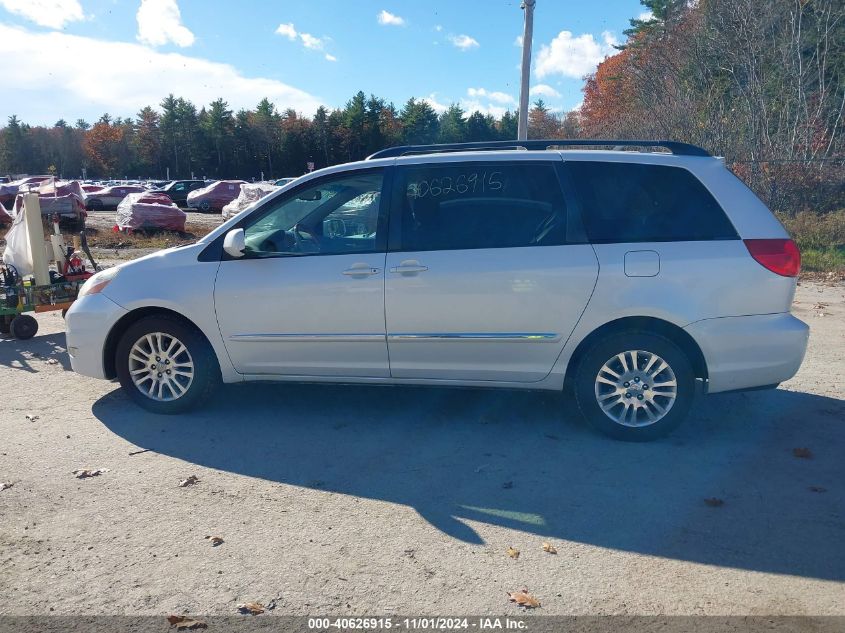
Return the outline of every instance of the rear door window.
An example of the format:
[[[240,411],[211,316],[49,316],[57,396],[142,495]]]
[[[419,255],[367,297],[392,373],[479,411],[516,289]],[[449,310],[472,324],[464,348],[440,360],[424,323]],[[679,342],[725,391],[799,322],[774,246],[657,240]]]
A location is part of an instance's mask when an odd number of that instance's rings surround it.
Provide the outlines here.
[[[566,167],[571,175],[574,188],[582,209],[583,219],[589,240],[596,243],[724,240],[738,239],[738,235],[720,205],[699,180],[687,169],[671,166],[618,162],[566,161]]]
[[[452,250],[560,245],[566,242],[566,207],[556,171],[552,162],[497,163],[448,163],[402,167],[397,170],[397,191],[394,198],[398,211],[391,222],[398,222],[398,229],[391,230],[399,247],[392,250],[413,251]]]

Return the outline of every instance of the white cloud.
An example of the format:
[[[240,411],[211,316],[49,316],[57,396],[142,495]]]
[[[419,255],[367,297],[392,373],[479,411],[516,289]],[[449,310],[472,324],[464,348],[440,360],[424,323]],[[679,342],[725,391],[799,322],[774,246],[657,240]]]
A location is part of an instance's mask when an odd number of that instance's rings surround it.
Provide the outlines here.
[[[180,10],[175,0],[142,0],[136,15],[138,26],[137,38],[140,42],[154,46],[161,46],[170,42],[180,47],[188,47],[194,44],[195,36],[189,29],[182,24]]]
[[[286,37],[292,41],[296,40],[297,36],[297,32],[292,22],[285,24],[283,23],[278,26],[275,33]]]
[[[85,117],[92,121],[105,111],[117,116],[133,115],[145,105],[156,105],[169,93],[189,99],[199,106],[221,97],[227,100],[232,109],[253,108],[265,96],[282,108],[289,108],[311,115],[323,101],[309,93],[273,79],[245,76],[233,66],[179,53],[162,53],[136,43],[107,41],[55,32],[39,33],[26,29],[0,24],[0,59],[4,59],[4,80],[15,86],[15,90],[7,92],[0,104],[0,121],[15,112],[30,123],[51,124],[59,118]]]
[[[547,45],[542,45],[537,56],[537,60],[535,69],[537,77],[541,78],[552,75],[559,75],[575,78],[580,78],[595,71],[596,67],[606,57],[616,52],[613,46],[617,41],[611,32],[606,31],[602,33],[602,42],[597,42],[591,33],[583,34],[576,37],[569,31],[562,31]]]
[[[461,107],[469,114],[477,111],[485,115],[491,115],[499,119],[508,109],[508,108],[490,103],[483,103],[482,101],[475,99],[462,99],[460,103]]]
[[[333,55],[326,53],[325,56],[326,61],[335,62],[337,61],[337,58]]]
[[[519,35],[515,38],[514,42],[514,46],[522,48],[523,44],[523,35]]]
[[[558,91],[551,86],[544,84],[538,84],[530,88],[530,94],[533,96],[540,96],[552,98],[558,98],[562,95]]]
[[[300,40],[305,48],[312,50],[322,51],[326,43],[331,38],[320,38],[308,33],[297,31],[293,23],[281,23],[274,32],[293,41]],[[336,61],[336,59],[328,59],[333,56],[327,54],[326,57],[329,61]]]
[[[453,35],[449,36],[449,40],[454,46],[463,51],[466,51],[480,46],[478,41],[471,37],[465,34],[462,34],[457,36]]]
[[[0,5],[11,13],[24,17],[38,25],[55,29],[62,29],[68,22],[80,21],[85,18],[82,8],[78,0],[0,0]]]
[[[649,21],[653,19],[654,19],[654,14],[650,11],[645,11],[647,12],[640,13],[637,17],[638,20],[645,21]]]
[[[383,10],[378,14],[377,19],[378,23],[382,25],[405,26],[406,22],[402,17],[393,14],[385,10]]]
[[[492,91],[488,91],[483,88],[474,88],[470,87],[467,91],[468,96],[474,99],[486,97],[488,100],[502,104],[516,104],[516,99],[512,96],[504,92]]]
[[[448,108],[448,106],[436,100],[436,93],[432,93],[427,97],[418,98],[419,101],[423,101],[427,103],[439,114],[445,112]]]
[[[316,50],[321,50],[324,44],[323,40],[308,33],[300,33],[299,36],[304,46],[309,49]]]
[[[434,27],[436,32],[441,32],[443,29],[442,25],[439,25],[439,24]]]

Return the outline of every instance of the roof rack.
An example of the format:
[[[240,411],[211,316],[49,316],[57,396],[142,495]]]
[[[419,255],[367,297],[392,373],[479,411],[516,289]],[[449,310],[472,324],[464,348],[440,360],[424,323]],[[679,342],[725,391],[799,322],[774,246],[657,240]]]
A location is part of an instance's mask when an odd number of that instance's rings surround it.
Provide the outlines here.
[[[676,141],[654,140],[577,139],[533,139],[519,141],[515,140],[423,145],[412,145],[391,147],[377,152],[369,156],[367,160],[418,154],[470,151],[489,151],[507,149],[544,150],[552,147],[577,147],[604,146],[616,149],[631,147],[657,147],[666,149],[675,155],[708,157],[712,155],[702,148],[691,144]]]

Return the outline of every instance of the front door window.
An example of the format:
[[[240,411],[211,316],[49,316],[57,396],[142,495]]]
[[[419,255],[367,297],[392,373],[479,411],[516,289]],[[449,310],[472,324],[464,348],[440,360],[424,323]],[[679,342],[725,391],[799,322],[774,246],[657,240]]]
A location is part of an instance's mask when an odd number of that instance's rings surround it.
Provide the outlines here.
[[[278,203],[270,205],[245,225],[246,257],[268,257],[329,254],[371,253],[383,249],[381,243],[384,237],[380,228],[380,214],[383,173],[379,170],[355,173],[326,179],[280,199]]]

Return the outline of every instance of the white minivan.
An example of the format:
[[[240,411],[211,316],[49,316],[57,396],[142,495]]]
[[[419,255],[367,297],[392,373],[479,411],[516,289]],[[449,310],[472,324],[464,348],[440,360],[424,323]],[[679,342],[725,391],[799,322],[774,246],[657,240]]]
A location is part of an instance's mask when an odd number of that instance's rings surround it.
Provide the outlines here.
[[[271,194],[192,245],[168,249],[99,273],[87,282],[67,316],[67,345],[75,372],[119,381],[129,397],[153,413],[181,413],[203,402],[219,381],[301,381],[561,390],[569,385],[584,416],[598,429],[620,439],[647,440],[667,433],[685,418],[696,393],[774,387],[795,374],[803,360],[809,328],[789,313],[801,261],[798,250],[776,218],[720,161],[698,147],[676,142],[535,140],[385,149],[364,161],[317,170]]]

